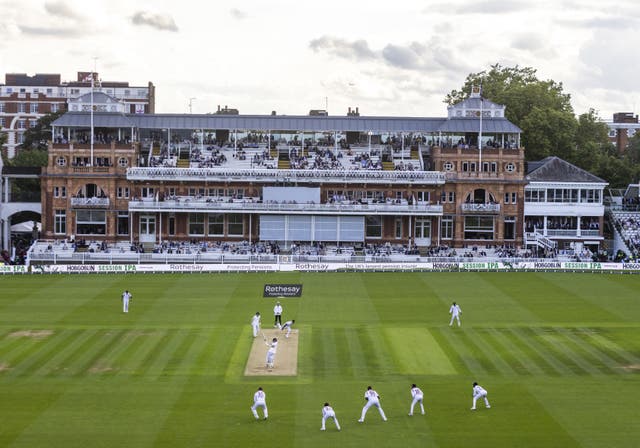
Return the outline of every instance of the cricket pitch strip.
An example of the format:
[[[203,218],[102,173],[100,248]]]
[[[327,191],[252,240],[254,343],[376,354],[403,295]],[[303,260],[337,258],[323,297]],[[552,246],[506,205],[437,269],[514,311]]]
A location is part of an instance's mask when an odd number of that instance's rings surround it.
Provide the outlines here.
[[[286,332],[275,329],[265,329],[263,332],[267,342],[271,341],[275,336],[278,340],[277,352],[275,358],[274,368],[266,369],[266,356],[268,348],[260,333],[254,339],[244,373],[247,376],[297,376],[298,341],[298,329],[293,329],[288,339],[285,336]]]

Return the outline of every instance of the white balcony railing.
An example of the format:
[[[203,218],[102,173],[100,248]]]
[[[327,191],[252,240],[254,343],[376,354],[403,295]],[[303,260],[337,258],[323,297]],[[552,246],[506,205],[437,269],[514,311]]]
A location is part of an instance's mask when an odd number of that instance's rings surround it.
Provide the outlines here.
[[[445,178],[443,173],[435,171],[399,171],[347,170],[291,170],[269,169],[236,169],[214,168],[184,168],[162,167],[137,167],[127,169],[127,180],[173,180],[184,181],[221,180],[229,181],[280,182],[314,183],[318,182],[365,183],[404,184],[409,183],[444,184]]]
[[[369,215],[373,214],[392,215],[430,215],[435,216],[442,215],[443,209],[441,205],[421,204],[408,204],[384,203],[380,204],[340,203],[267,203],[242,201],[228,202],[209,201],[193,199],[159,201],[147,200],[133,200],[129,202],[129,211],[136,212],[230,212],[257,212],[269,214],[280,214],[284,213],[301,214],[348,214]]]

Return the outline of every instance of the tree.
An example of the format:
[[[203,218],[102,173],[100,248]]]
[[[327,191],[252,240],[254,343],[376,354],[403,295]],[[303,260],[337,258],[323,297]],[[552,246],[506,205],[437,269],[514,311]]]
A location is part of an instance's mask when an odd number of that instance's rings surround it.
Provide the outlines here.
[[[525,157],[529,160],[537,160],[552,154],[564,158],[571,157],[573,152],[571,144],[576,128],[575,118],[570,101],[570,95],[563,92],[563,85],[552,80],[539,80],[535,69],[528,67],[504,67],[497,63],[487,71],[469,74],[462,88],[451,92],[445,98],[445,103],[454,104],[463,100],[469,96],[473,86],[482,86],[482,97],[506,106],[505,117],[522,129],[522,144],[527,149]]]
[[[48,162],[48,151],[39,149],[23,149],[18,151],[14,158],[5,160],[5,164],[9,166],[34,167],[38,167],[47,166]]]
[[[51,140],[51,123],[63,114],[63,110],[59,112],[50,113],[43,116],[38,120],[36,125],[28,129],[24,134],[24,140],[20,147],[22,149],[30,149],[47,150],[47,142]]]

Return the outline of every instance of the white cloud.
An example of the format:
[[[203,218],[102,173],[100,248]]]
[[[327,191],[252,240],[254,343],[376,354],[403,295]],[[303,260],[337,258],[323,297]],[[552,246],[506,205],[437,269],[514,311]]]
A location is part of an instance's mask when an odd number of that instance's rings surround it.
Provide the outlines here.
[[[157,14],[146,11],[137,11],[131,18],[132,23],[136,25],[142,25],[151,27],[161,31],[166,31],[177,32],[178,28],[174,20],[170,15],[164,14]]]

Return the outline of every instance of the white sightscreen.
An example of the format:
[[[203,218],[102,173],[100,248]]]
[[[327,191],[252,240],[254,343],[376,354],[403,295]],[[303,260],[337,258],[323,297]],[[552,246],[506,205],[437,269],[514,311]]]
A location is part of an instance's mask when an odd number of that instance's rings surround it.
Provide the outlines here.
[[[365,226],[363,216],[328,216],[306,215],[260,215],[260,240],[265,241],[314,241],[337,242],[359,242],[364,241]]]
[[[286,216],[280,215],[260,215],[260,235],[259,237],[261,241],[285,241],[285,220]]]
[[[363,216],[340,216],[339,237],[339,241],[350,241],[348,242],[364,241],[364,234],[365,228]]]
[[[287,215],[288,223],[288,236],[287,240],[300,241],[312,241],[312,216],[304,215]]]

